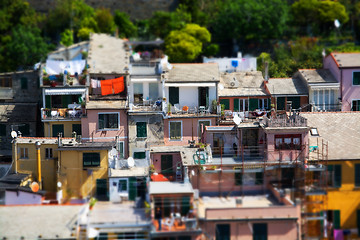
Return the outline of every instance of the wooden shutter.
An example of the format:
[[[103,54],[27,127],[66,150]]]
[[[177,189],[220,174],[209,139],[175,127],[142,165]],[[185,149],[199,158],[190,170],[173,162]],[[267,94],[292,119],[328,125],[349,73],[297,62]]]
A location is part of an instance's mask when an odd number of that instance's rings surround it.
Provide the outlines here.
[[[254,98],[250,99],[249,100],[249,111],[254,111],[254,110],[259,108],[258,101],[258,99]]]
[[[63,133],[63,138],[64,136],[64,125],[62,124],[55,124],[53,125],[52,126],[52,134],[53,132],[52,136],[55,137],[57,137],[60,132]]]
[[[162,155],[161,158],[161,172],[164,173],[172,173],[173,171],[173,155]]]
[[[360,72],[353,72],[353,85],[360,85]]]
[[[47,108],[51,108],[51,96],[50,95],[46,95],[45,98],[45,107]]]
[[[232,111],[237,112],[239,111],[239,99],[233,99],[233,103],[234,107],[233,108],[234,110]]]
[[[277,110],[285,110],[285,97],[278,97],[276,101],[277,101]]]
[[[333,210],[333,225],[334,229],[339,229],[341,228],[340,215],[340,210]]]
[[[342,174],[341,171],[341,165],[334,165],[334,187],[341,187]]]
[[[229,99],[221,99],[220,102],[220,104],[225,106],[224,110],[230,110],[230,103],[229,105],[230,101]]]
[[[235,181],[235,185],[242,185],[242,172],[235,172],[234,175]]]
[[[137,133],[137,137],[140,138],[145,138],[147,137],[147,133],[146,122],[138,122],[136,123]]]
[[[183,196],[181,200],[181,214],[182,216],[186,216],[188,213],[190,209],[190,197],[188,196]]]
[[[137,195],[137,181],[135,177],[130,177],[129,180],[129,200],[130,200],[134,201],[136,199]]]

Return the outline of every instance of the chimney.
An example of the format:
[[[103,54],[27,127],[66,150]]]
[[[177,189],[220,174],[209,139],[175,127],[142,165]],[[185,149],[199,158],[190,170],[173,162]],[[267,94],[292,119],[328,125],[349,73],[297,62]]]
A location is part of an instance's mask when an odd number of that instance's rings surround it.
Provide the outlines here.
[[[264,64],[265,68],[265,72],[264,76],[265,74],[264,79],[266,83],[267,83],[269,79],[268,70],[268,66],[269,64],[266,60]]]

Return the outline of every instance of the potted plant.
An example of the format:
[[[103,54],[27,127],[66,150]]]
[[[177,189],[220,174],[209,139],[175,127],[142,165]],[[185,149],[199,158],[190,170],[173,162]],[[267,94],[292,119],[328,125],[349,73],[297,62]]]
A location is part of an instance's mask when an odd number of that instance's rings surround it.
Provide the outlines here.
[[[168,103],[167,108],[167,114],[170,115],[171,115],[171,107],[172,107],[171,103]]]
[[[97,199],[92,197],[89,202],[89,208],[91,211],[93,207],[97,201]]]
[[[215,114],[217,113],[217,102],[218,101],[214,100],[212,102],[212,113]]]

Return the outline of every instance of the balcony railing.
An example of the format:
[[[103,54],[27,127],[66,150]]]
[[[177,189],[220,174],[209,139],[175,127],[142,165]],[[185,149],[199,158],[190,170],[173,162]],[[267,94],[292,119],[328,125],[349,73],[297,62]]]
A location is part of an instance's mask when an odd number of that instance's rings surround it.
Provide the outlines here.
[[[194,231],[198,230],[197,226],[197,222],[196,218],[191,218],[184,216],[177,216],[175,215],[170,217],[164,218],[161,219],[161,231],[159,228],[159,223],[157,219],[153,219],[153,225],[155,229],[155,231],[160,232],[177,232],[190,231]]]
[[[297,115],[288,116],[284,115],[277,115],[279,116],[269,118],[265,116],[263,118],[263,122],[265,127],[307,127],[307,119],[301,116]]]
[[[54,119],[61,120],[76,119],[80,118],[85,115],[83,111],[84,110],[78,109],[58,108],[52,108],[50,109],[44,108],[41,109],[41,114],[42,120],[50,120]]]
[[[81,75],[76,76],[74,75],[49,75],[44,75],[40,80],[41,86],[48,86],[52,87],[68,85],[73,86],[87,86],[89,85],[88,80],[88,76],[83,74]]]
[[[342,104],[311,104],[311,111],[314,112],[334,112],[341,111]]]

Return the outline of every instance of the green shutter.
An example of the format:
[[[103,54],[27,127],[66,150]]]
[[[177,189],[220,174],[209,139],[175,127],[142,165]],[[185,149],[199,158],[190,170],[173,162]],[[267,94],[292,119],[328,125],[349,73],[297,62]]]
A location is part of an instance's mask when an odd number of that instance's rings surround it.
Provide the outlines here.
[[[209,108],[209,87],[206,87],[206,108]]]
[[[177,87],[169,87],[169,100],[170,104],[174,105],[179,103],[179,88]]]
[[[145,122],[138,122],[136,123],[137,133],[137,137],[140,138],[146,138],[147,136],[147,123]]]
[[[249,98],[249,111],[254,111],[254,110],[259,108],[258,101],[259,100],[255,98],[251,98],[250,100]]]
[[[83,166],[86,167],[96,167],[100,166],[100,153],[83,153]]]
[[[358,236],[360,236],[360,211],[358,208],[357,213],[357,222]]]
[[[230,101],[229,99],[220,99],[220,104],[225,106],[224,110],[230,110],[230,103],[229,105]]]
[[[353,85],[360,85],[360,72],[353,72]]]
[[[186,216],[188,213],[190,209],[190,197],[188,196],[184,196],[182,197],[181,206],[181,214],[182,216]]]
[[[164,173],[171,173],[169,174],[173,173],[173,155],[162,155],[161,158],[161,172]]]
[[[267,100],[268,102],[267,107],[268,105],[267,109],[271,109],[271,98],[269,98]]]
[[[233,103],[234,105],[233,109],[235,109],[232,111],[237,112],[239,111],[239,99],[233,99]]]
[[[253,240],[267,240],[267,224],[265,223],[254,223],[253,226]]]
[[[62,107],[64,108],[68,108],[68,105],[71,104],[72,104],[72,96],[70,95],[64,95],[60,96],[62,97]]]
[[[26,77],[22,77],[21,80],[21,89],[28,89],[28,79]]]
[[[146,156],[145,152],[134,152],[134,159],[145,159],[145,155]]]
[[[64,125],[62,124],[56,124],[52,125],[52,137],[57,137],[60,132],[61,132],[64,138]]]
[[[235,172],[234,175],[235,181],[235,185],[242,185],[242,172]]]
[[[360,187],[360,164],[355,164],[355,176],[354,183],[356,187]]]
[[[181,122],[170,122],[170,139],[181,139]]]
[[[6,124],[0,124],[0,136],[6,136]]]
[[[76,132],[77,135],[81,135],[82,134],[81,131],[81,124],[72,124],[72,132]]]
[[[340,218],[340,210],[333,210],[333,225],[334,229],[341,229]]]
[[[163,198],[163,216],[165,217],[169,217],[171,212],[171,207],[172,199],[168,198]]]
[[[341,171],[341,165],[334,165],[334,187],[341,187],[342,174]]]
[[[99,122],[99,129],[105,129],[105,114],[98,114]]]
[[[45,107],[47,108],[51,108],[51,96],[50,95],[46,95],[45,98]]]
[[[300,97],[289,97],[288,96],[287,101],[291,101],[292,103],[292,108],[295,109],[299,109],[300,107]]]
[[[255,178],[255,183],[256,185],[260,185],[263,184],[263,172],[256,172],[255,176],[256,180]]]
[[[98,199],[101,200],[107,200],[108,196],[108,192],[107,179],[96,179],[96,194]]]
[[[129,180],[129,200],[130,200],[134,201],[136,199],[137,195],[137,179],[134,177],[130,177]]]
[[[285,110],[285,97],[277,97],[276,101],[277,103],[277,110]]]
[[[230,224],[217,224],[215,230],[216,234],[216,240],[230,240]]]

